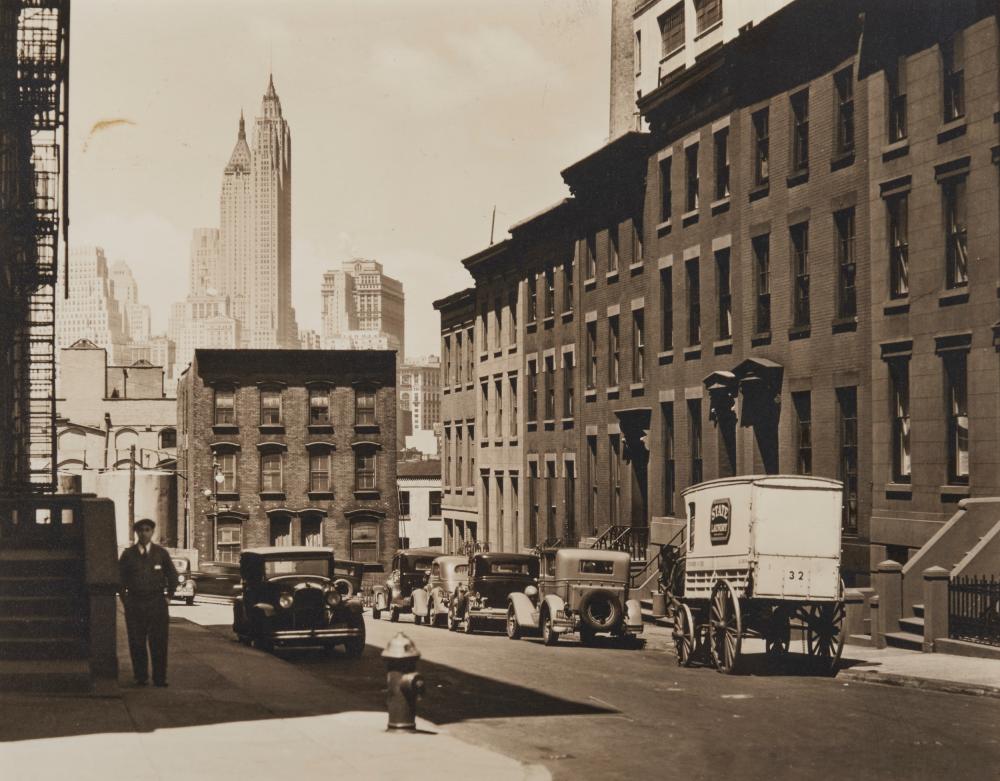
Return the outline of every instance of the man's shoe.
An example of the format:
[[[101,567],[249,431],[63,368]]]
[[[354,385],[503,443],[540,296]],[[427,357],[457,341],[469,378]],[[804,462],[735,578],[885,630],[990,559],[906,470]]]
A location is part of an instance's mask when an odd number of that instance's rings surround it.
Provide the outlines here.
[[[161,681],[163,682],[154,682],[154,686],[159,687],[167,687],[168,685],[169,684],[165,681]]]

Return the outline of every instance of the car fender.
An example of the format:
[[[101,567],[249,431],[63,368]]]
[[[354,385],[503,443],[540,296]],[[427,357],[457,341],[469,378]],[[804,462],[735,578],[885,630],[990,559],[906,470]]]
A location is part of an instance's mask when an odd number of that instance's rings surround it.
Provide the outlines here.
[[[625,622],[628,627],[643,627],[643,620],[640,601],[636,599],[628,599],[625,604]]]
[[[253,606],[253,610],[256,615],[265,618],[271,618],[275,615],[275,610],[274,606],[268,603],[257,603]]]
[[[528,596],[520,592],[514,592],[509,595],[509,605],[514,611],[517,622],[521,627],[528,628],[538,628],[538,612]]]
[[[560,614],[565,609],[565,603],[557,594],[549,594],[544,597],[543,603],[549,612],[550,615],[554,617]]]
[[[426,590],[422,588],[415,588],[411,594],[412,612],[418,616],[426,616],[428,612],[428,594]]]
[[[384,587],[378,589],[375,594],[375,607],[379,610],[388,610],[388,599],[386,594],[386,590]]]

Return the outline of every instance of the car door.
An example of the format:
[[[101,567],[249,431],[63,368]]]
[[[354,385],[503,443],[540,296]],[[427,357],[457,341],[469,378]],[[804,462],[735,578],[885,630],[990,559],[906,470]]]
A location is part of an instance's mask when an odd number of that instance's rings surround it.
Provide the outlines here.
[[[230,597],[234,596],[233,587],[239,580],[237,565],[221,563],[207,562],[201,565],[196,582],[200,593],[213,595]]]

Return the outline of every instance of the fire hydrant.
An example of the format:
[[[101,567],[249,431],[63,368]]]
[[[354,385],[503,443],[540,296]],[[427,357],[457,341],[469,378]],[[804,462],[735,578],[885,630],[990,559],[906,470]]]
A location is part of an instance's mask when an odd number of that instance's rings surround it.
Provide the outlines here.
[[[387,673],[387,692],[388,730],[402,729],[409,730],[416,729],[415,721],[417,700],[422,696],[424,689],[424,678],[416,669],[420,655],[413,643],[405,634],[399,632],[389,643],[381,655],[385,662]]]

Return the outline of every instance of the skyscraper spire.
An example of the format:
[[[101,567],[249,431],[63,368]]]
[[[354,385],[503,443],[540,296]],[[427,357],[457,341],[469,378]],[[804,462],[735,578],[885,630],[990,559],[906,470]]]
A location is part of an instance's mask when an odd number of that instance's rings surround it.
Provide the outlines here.
[[[276,93],[275,88],[273,82],[273,73],[269,73],[269,82],[265,96],[267,98],[276,98]]]
[[[241,113],[239,123],[238,140],[246,140],[245,127],[245,123],[243,110],[241,107]]]

